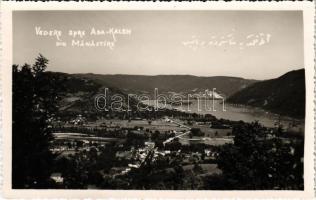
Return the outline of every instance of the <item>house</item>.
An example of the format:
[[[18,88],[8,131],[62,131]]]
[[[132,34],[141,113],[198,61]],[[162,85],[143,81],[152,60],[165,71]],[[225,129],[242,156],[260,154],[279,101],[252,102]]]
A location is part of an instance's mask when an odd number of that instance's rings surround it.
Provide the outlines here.
[[[50,178],[56,182],[56,183],[61,184],[63,183],[64,179],[61,174],[62,173],[52,173],[50,177]]]
[[[149,148],[150,148],[150,149],[155,147],[155,143],[153,142],[147,142],[149,141],[145,142],[145,146]]]
[[[120,151],[116,152],[116,157],[119,159],[131,159],[132,157],[132,152],[130,151]]]
[[[139,168],[140,166],[141,165],[133,164],[128,164],[128,167],[133,168]]]

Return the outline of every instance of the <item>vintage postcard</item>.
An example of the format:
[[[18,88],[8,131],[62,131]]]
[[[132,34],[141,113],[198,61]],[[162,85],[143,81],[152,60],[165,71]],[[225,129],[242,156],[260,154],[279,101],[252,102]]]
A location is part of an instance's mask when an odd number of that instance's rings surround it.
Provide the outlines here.
[[[314,134],[314,89],[314,24],[315,10],[313,2],[163,2],[107,2],[103,3],[65,2],[1,2],[1,82],[2,112],[3,194],[5,198],[137,198],[141,199],[168,198],[313,198],[315,193]]]

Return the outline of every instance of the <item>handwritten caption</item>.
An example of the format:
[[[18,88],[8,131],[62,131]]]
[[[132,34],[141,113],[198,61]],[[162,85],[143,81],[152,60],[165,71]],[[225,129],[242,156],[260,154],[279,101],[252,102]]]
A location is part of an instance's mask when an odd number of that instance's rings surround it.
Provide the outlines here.
[[[125,36],[129,36],[132,34],[132,30],[128,28],[117,28],[111,27],[103,29],[92,27],[90,29],[80,30],[74,30],[70,29],[66,31],[63,31],[59,29],[45,29],[40,26],[36,26],[34,29],[36,36],[44,38],[51,38],[55,39],[55,47],[69,47],[67,46],[75,47],[104,47],[113,50],[115,47],[120,37]]]
[[[213,47],[224,47],[231,46],[239,48],[241,50],[247,48],[265,45],[271,42],[271,34],[267,33],[252,33],[247,35],[242,38],[237,39],[232,31],[232,33],[231,33],[226,34],[228,35],[211,35],[206,39],[202,39],[196,36],[192,36],[189,40],[182,42],[183,45],[194,50],[196,50],[200,48]]]

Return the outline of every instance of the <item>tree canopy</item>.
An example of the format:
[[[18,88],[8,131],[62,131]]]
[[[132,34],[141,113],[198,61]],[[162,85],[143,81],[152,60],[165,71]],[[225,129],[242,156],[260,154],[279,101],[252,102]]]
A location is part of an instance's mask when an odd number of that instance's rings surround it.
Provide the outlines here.
[[[13,83],[12,88],[13,98],[12,139],[12,184],[13,188],[48,188],[50,172],[54,156],[49,150],[49,146],[52,139],[50,132],[49,123],[57,110],[56,103],[58,101],[57,88],[58,81],[55,80],[47,76],[44,72],[47,67],[48,61],[44,56],[40,55],[36,58],[34,65],[24,64],[23,66],[13,65]]]
[[[244,123],[234,127],[233,131],[233,135],[235,135],[234,144],[229,144],[220,148],[219,155],[217,159],[219,168],[223,171],[223,179],[225,183],[221,183],[225,189],[297,189],[303,189],[303,163],[301,159],[303,156],[303,150],[304,140],[302,139],[293,140],[289,141],[288,138],[282,138],[278,136],[282,133],[282,129],[277,128],[273,131],[261,126],[258,122],[249,124]]]

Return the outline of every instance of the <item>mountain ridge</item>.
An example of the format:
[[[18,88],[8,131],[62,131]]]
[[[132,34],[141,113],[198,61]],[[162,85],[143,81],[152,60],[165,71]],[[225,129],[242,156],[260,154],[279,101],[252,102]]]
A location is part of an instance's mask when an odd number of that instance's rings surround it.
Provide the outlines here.
[[[122,89],[126,92],[136,92],[143,91],[152,92],[156,88],[162,91],[167,92],[173,91],[178,92],[189,92],[197,88],[201,90],[216,88],[221,93],[225,94],[225,96],[229,96],[241,89],[257,81],[255,80],[236,77],[217,76],[213,76],[203,77],[191,75],[143,75],[105,74],[100,74],[86,73],[84,74],[72,74],[75,76],[83,78],[88,78],[94,80],[100,84],[118,88]]]
[[[262,108],[278,114],[285,115],[296,118],[303,118],[305,115],[305,69],[299,69],[288,72],[277,78],[267,80],[254,83],[231,96],[227,99],[227,103],[231,103],[247,105]]]

